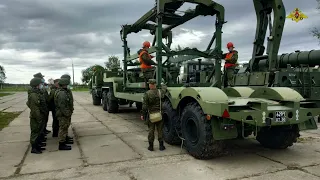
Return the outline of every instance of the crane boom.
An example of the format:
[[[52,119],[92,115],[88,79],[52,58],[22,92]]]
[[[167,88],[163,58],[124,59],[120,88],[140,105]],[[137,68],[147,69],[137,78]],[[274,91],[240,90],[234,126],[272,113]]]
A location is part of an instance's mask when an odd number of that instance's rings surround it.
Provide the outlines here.
[[[268,58],[269,66],[269,71],[274,72],[277,67],[277,59],[285,21],[285,14],[286,14],[284,5],[282,0],[253,0],[257,21],[256,30],[252,55],[252,59],[250,60],[249,67],[251,72],[258,70],[258,65],[261,58],[260,57],[264,55],[265,48],[264,45],[267,30],[269,24],[269,35],[267,39],[268,43],[266,53]],[[271,15],[272,11],[274,16],[273,20],[271,19]]]

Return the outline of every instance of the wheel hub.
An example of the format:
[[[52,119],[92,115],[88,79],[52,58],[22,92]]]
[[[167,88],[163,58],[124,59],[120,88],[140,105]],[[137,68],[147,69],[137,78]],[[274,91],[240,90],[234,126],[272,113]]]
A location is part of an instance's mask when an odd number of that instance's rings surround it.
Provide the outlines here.
[[[193,145],[197,144],[197,143],[199,139],[199,135],[197,126],[194,119],[192,118],[188,118],[186,122],[186,130],[187,132],[186,137],[187,135],[186,139],[187,137]]]

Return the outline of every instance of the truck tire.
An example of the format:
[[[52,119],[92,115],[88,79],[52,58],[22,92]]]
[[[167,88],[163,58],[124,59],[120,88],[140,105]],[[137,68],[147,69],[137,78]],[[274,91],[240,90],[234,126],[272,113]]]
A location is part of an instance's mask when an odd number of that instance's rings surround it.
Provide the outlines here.
[[[103,91],[102,96],[102,107],[104,111],[107,111],[108,109],[107,95],[107,91]]]
[[[163,137],[165,141],[166,142],[171,145],[177,145],[181,144],[181,139],[179,138],[176,130],[177,126],[178,119],[179,117],[177,113],[172,107],[171,103],[169,101],[165,101],[163,104],[163,106],[162,117],[164,122],[163,133]]]
[[[297,138],[300,136],[297,127],[280,126],[276,127],[277,126],[269,128],[269,127],[261,129],[257,134],[256,140],[257,138],[257,140],[263,147],[273,149],[285,149],[293,145],[293,143],[297,142]]]
[[[181,119],[181,125],[182,135],[185,140],[184,141],[185,146],[190,155],[198,159],[211,159],[215,157],[220,156],[223,150],[223,141],[217,141],[213,139],[212,129],[211,125],[211,121],[206,120],[206,119],[201,107],[197,103],[193,102],[186,105],[186,107],[182,110]]]
[[[107,109],[109,113],[117,113],[119,108],[119,105],[117,100],[114,100],[115,98],[112,92],[113,91],[108,91],[107,96],[107,105],[108,109]]]
[[[93,91],[92,94],[93,105],[101,105],[101,98],[97,97],[95,93]]]

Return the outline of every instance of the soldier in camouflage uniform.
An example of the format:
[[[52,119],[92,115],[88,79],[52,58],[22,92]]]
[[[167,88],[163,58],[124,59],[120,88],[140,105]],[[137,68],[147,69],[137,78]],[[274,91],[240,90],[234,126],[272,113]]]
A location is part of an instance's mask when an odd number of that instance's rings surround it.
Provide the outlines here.
[[[154,140],[155,138],[154,134],[156,127],[157,129],[158,138],[159,144],[159,148],[161,151],[165,150],[165,147],[163,143],[163,120],[153,123],[148,119],[148,114],[150,113],[159,112],[160,110],[160,97],[162,101],[165,93],[165,89],[160,90],[161,96],[162,97],[159,96],[159,92],[157,88],[156,87],[156,80],[154,79],[149,79],[149,82],[148,80],[150,90],[147,91],[144,95],[143,99],[143,103],[141,113],[142,113],[141,118],[141,120],[143,120],[147,121],[149,129],[148,139],[149,143],[148,151],[153,151]]]
[[[52,113],[52,120],[53,118],[52,127],[52,137],[58,137],[59,127],[59,121],[57,119],[56,115],[56,111],[54,101],[55,92],[59,86],[58,82],[59,80],[60,79],[55,79],[53,84],[50,89],[49,102],[49,106]]]
[[[145,80],[146,85],[146,89],[148,89],[148,88],[147,84],[149,79],[153,79],[154,72],[152,68],[152,65],[156,65],[156,63],[152,60],[153,56],[148,53],[148,49],[150,48],[150,42],[147,41],[143,43],[143,47],[137,52],[139,56],[140,66],[142,72]]]
[[[45,118],[44,116],[45,120],[43,124],[43,128],[42,132],[44,136],[45,135],[51,132],[52,131],[47,130],[47,126],[49,115],[49,95],[48,91],[44,88],[41,89],[41,90],[46,100],[46,106],[48,111],[46,113]],[[39,73],[32,75],[35,77],[40,78],[42,79],[42,83],[43,85],[45,84],[44,75],[42,75],[39,71]]]
[[[45,99],[42,93],[41,94],[42,83],[41,78],[33,78],[30,82],[31,89],[28,90],[28,99],[26,104],[30,109],[30,129],[31,127],[30,141],[31,147],[32,145],[31,153],[39,154],[43,152],[41,151],[46,149],[41,147],[45,146],[45,144],[41,142],[40,135],[41,137],[41,132],[45,115],[47,110],[46,105]]]
[[[65,78],[69,80],[69,83],[66,90],[69,95],[71,99],[72,108],[72,112],[73,114],[74,107],[73,103],[74,103],[73,95],[71,89],[70,90],[71,79],[70,75],[66,74],[65,74],[61,76],[61,78]],[[71,144],[73,144],[73,137],[71,137],[67,135],[66,137],[66,141]],[[69,122],[71,125],[71,117],[70,115]]]
[[[54,100],[56,108],[56,115],[59,122],[59,135],[58,133],[59,141],[59,150],[71,150],[71,146],[66,145],[68,144],[72,144],[73,142],[72,143],[67,140],[68,129],[70,125],[70,121],[73,110],[73,103],[70,95],[67,90],[67,86],[68,86],[70,82],[69,79],[63,78],[62,77],[59,81],[59,89],[56,90]]]

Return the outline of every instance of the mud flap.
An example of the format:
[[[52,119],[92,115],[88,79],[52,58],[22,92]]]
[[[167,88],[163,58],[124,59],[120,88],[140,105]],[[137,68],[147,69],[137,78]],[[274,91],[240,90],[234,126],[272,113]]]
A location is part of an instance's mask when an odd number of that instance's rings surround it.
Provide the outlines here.
[[[212,118],[211,120],[212,132],[214,140],[218,140],[233,139],[237,138],[238,134],[237,128],[236,126],[236,122],[232,120],[223,118]]]
[[[299,124],[298,123],[299,129],[300,131],[307,130],[313,130],[318,129],[317,124],[315,118],[312,118],[308,120]]]

